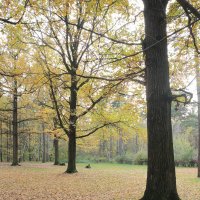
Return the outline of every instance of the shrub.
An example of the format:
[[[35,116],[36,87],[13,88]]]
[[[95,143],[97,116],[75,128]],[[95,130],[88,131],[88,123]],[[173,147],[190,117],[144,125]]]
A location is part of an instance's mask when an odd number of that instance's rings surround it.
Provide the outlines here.
[[[98,164],[99,162],[102,163],[108,162],[108,159],[105,157],[99,157],[96,159],[95,160]]]
[[[188,141],[184,138],[176,138],[174,141],[174,146],[175,160],[177,161],[181,161],[188,162],[194,159],[194,149]]]
[[[117,156],[115,159],[116,162],[122,164],[133,164],[133,156],[131,155],[127,154],[122,156]]]
[[[146,165],[147,163],[147,152],[146,152],[143,150],[142,150],[138,152],[134,155],[134,164],[142,165]]]

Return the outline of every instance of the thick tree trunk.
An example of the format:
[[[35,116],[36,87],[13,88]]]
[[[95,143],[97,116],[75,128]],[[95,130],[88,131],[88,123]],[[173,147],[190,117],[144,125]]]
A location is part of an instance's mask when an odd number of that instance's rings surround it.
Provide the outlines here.
[[[146,86],[147,109],[147,118],[148,140],[148,167],[146,191],[142,200],[178,200],[179,198],[177,193],[173,148],[171,118],[171,92],[169,82],[169,71],[167,47],[167,39],[162,40],[162,42],[152,47],[151,46],[160,40],[166,37],[166,7],[169,0],[143,0],[144,4],[145,30],[145,34],[146,36],[143,47],[144,49],[149,47],[149,50],[145,51],[146,76],[147,88]]]
[[[197,91],[198,107],[198,133],[199,131],[198,135],[199,139],[198,142],[199,140],[198,145],[198,175],[196,176],[200,177],[200,72],[197,64],[196,69],[196,77],[197,87]]]
[[[16,166],[19,165],[18,162],[18,101],[17,86],[17,82],[18,81],[14,80],[14,85],[13,90],[14,88],[13,95],[13,159],[12,166]]]
[[[75,173],[77,172],[76,165],[76,140],[75,135],[71,135],[69,138],[68,147],[68,166],[66,172],[67,173]]]
[[[54,138],[54,142],[53,140],[54,146],[54,152],[55,150],[54,154],[55,153],[54,161],[54,165],[59,165],[59,139],[58,138]]]
[[[76,71],[73,71],[71,75],[71,79],[70,98],[70,109],[69,126],[69,134],[68,151],[68,166],[66,172],[67,173],[75,173],[77,172],[76,167],[76,132],[77,118],[76,114],[77,98],[77,82]]]

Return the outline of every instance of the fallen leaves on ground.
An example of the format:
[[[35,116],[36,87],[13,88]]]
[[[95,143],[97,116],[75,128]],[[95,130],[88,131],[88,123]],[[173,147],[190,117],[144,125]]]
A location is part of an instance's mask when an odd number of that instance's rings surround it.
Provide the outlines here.
[[[74,174],[64,174],[66,166],[54,166],[48,163],[44,164],[22,163],[22,166],[14,167],[5,164],[0,164],[0,200],[52,200],[137,200],[141,198],[145,189],[146,175],[146,167],[141,166],[141,167],[129,165],[96,164],[92,164],[92,169],[85,169],[83,164],[78,164],[78,173]],[[182,200],[200,200],[200,179],[196,178],[197,169],[192,168],[177,168],[177,182],[179,194]]]

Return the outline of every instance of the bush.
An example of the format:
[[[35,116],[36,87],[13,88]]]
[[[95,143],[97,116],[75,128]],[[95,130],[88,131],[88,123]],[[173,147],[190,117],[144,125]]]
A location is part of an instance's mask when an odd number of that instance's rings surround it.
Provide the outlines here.
[[[147,152],[146,152],[142,150],[142,151],[137,152],[134,156],[134,164],[142,165],[146,165],[147,163]]]
[[[99,163],[103,163],[108,162],[108,159],[105,157],[97,157],[95,160],[95,162]]]
[[[65,163],[69,162],[65,159],[59,161],[60,165],[61,163]]]
[[[65,162],[60,162],[59,166],[60,165],[61,166],[65,166]]]
[[[116,162],[122,164],[133,164],[133,156],[132,156],[128,154],[121,156],[117,156],[115,159]]]
[[[196,160],[191,160],[187,161],[181,160],[175,160],[175,164],[178,168],[178,166],[181,167],[197,167],[198,165],[198,161]]]
[[[188,141],[184,138],[176,138],[174,141],[174,146],[175,160],[178,161],[183,161],[188,162],[194,159],[194,149]]]

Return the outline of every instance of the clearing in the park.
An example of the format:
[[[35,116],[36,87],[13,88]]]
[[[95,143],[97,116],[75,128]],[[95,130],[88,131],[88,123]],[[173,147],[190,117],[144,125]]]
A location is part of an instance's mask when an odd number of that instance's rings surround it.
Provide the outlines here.
[[[91,164],[91,169],[85,169],[86,163],[78,164],[79,173],[74,174],[72,175],[67,173],[63,174],[65,167],[63,166],[55,166],[49,163],[42,164],[30,163],[24,163],[20,166],[15,168],[5,163],[0,165],[0,200],[56,200],[137,200],[142,197],[145,188],[146,174],[146,166],[139,166],[119,164]],[[196,168],[177,168],[177,182],[179,194],[182,200],[199,200],[200,194],[200,180],[196,176]]]

